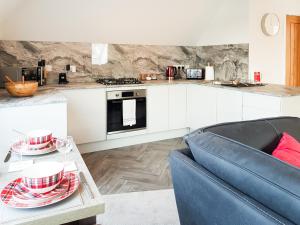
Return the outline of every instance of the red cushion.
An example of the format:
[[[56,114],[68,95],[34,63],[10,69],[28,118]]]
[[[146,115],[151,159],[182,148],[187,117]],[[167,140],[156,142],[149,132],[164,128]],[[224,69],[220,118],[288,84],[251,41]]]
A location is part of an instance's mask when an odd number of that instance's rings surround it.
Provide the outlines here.
[[[272,155],[277,158],[287,163],[300,168],[300,143],[294,138],[287,133],[283,133],[283,135],[277,147],[273,152]]]

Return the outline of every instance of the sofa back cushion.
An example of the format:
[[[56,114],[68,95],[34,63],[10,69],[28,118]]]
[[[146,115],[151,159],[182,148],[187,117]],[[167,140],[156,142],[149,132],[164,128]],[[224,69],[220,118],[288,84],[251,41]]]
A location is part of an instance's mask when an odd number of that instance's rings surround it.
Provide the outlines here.
[[[276,117],[278,118],[262,119],[258,120],[237,122],[229,123],[224,123],[198,129],[185,137],[186,139],[197,134],[205,132],[211,132],[235,140],[244,144],[260,150],[268,154],[271,154],[278,144],[280,140],[282,132],[287,132],[300,141],[300,119],[295,117]]]
[[[272,125],[278,134],[282,134],[282,133],[286,132],[292,136],[298,141],[300,142],[300,118],[294,117],[280,117],[276,118],[273,118],[265,120]]]
[[[190,136],[187,141],[197,163],[198,163],[223,180],[272,210],[297,224],[300,224],[300,170],[285,163],[263,152],[251,147],[219,135],[210,132],[206,132],[196,135]]]

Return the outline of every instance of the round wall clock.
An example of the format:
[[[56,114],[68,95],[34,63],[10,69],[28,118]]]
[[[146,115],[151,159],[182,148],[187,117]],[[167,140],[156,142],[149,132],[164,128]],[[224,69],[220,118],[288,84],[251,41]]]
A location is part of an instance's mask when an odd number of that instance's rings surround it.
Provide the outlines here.
[[[276,14],[272,13],[266,13],[262,18],[261,23],[261,27],[264,34],[268,36],[276,36],[274,35],[278,34],[280,27],[280,23],[279,18]]]

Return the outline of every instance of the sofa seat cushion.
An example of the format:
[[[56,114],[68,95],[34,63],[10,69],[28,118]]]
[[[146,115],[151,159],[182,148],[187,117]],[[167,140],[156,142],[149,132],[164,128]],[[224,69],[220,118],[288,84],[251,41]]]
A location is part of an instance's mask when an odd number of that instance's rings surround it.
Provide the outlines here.
[[[219,135],[209,132],[199,134],[189,137],[187,141],[194,157],[197,162],[215,175],[231,185],[277,213],[282,215],[297,224],[300,224],[300,170],[285,163],[263,152],[251,147]]]
[[[294,138],[287,133],[283,133],[283,135],[277,147],[273,152],[272,155],[277,158],[291,165],[295,166],[299,168],[300,166],[300,143]]]

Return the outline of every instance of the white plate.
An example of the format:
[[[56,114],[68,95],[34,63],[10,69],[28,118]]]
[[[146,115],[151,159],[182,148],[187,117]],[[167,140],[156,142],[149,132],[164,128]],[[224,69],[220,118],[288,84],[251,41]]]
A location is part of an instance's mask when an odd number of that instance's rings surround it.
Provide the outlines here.
[[[31,150],[29,149],[25,151],[21,151],[20,147],[19,149],[18,147],[18,143],[13,144],[11,147],[12,152],[17,153],[15,154],[29,155],[27,156],[41,155],[50,153],[54,151],[56,151],[56,147],[54,142],[52,140],[47,146],[39,150]]]
[[[0,194],[0,199],[5,206],[15,208],[24,208],[22,209],[37,208],[47,206],[61,201],[67,198],[73,194],[78,188],[80,181],[78,175],[75,173],[69,172],[71,173],[66,174],[66,176],[70,183],[69,182],[69,187],[67,191],[63,194],[57,197],[46,201],[33,203],[34,202],[29,202],[25,203],[16,200],[18,199],[13,196],[14,188],[18,181],[19,183],[21,179],[22,178],[19,178],[11,182],[7,185],[3,189]]]
[[[50,142],[49,140],[48,142],[47,142],[40,144],[29,145],[29,148],[32,149],[40,149],[47,146]]]

